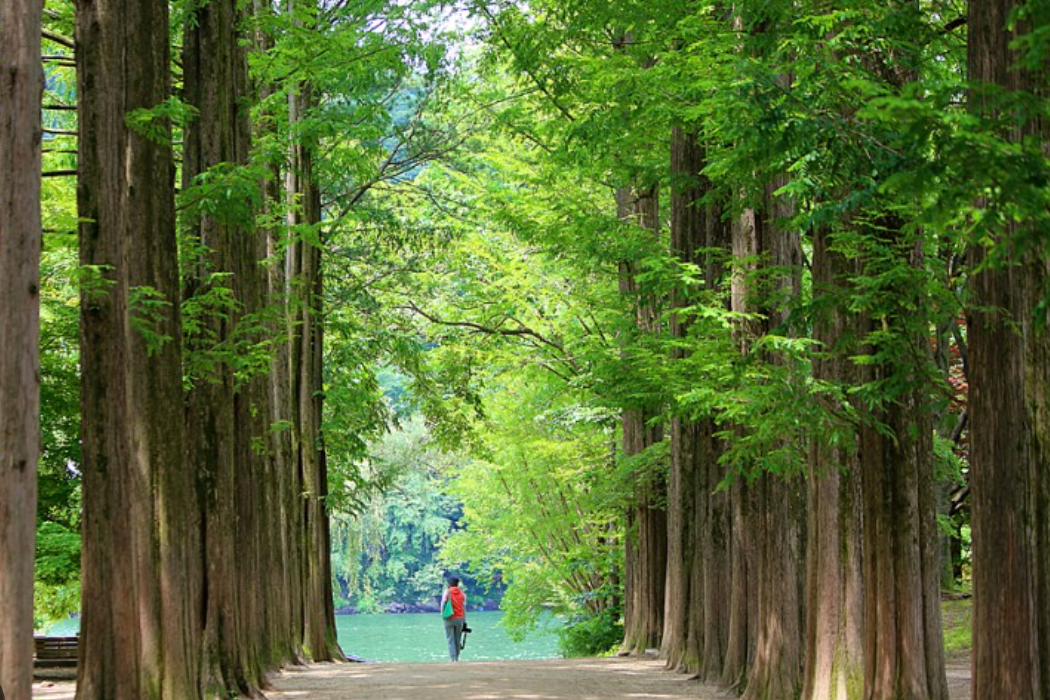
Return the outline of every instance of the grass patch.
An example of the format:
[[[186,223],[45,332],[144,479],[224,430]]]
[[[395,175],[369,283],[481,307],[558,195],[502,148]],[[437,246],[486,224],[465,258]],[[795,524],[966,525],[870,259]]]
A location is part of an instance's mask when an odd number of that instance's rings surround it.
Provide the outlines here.
[[[948,658],[968,658],[972,645],[972,599],[968,598],[942,601],[942,620],[944,632],[945,651]]]

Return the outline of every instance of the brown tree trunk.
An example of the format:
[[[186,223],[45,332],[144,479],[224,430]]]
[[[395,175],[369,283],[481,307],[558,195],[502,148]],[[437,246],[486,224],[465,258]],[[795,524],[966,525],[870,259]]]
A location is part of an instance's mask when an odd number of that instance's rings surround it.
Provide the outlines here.
[[[699,636],[700,665],[698,670],[703,677],[715,681],[721,680],[730,649],[731,629],[733,622],[732,607],[726,603],[732,598],[734,543],[731,502],[734,490],[719,489],[726,472],[720,462],[725,447],[724,440],[716,436],[717,427],[712,416],[697,424],[698,473],[695,492],[698,535],[699,557],[694,557],[694,617],[703,614],[702,629],[698,618],[694,626]],[[732,244],[731,224],[723,217],[723,205],[717,201],[707,204],[703,212],[704,284],[709,293],[718,294],[727,280],[728,270],[726,263]],[[746,626],[747,616],[746,612],[741,619]],[[746,592],[740,600],[747,604]]]
[[[628,516],[628,532],[625,565],[625,636],[623,648],[627,651],[642,652],[651,648],[659,648],[663,629],[664,599],[667,559],[667,527],[666,512],[661,504],[666,494],[666,485],[662,479],[644,475],[638,481],[635,491],[635,506]],[[635,456],[663,439],[662,428],[649,425],[649,419],[657,414],[654,406],[623,409],[621,421],[624,457]],[[659,229],[658,198],[656,187],[645,190],[623,188],[616,192],[618,217],[656,233]],[[640,298],[631,261],[623,261],[620,266],[620,289],[623,294],[635,296],[636,325],[641,333],[655,331],[657,321],[655,303]]]
[[[302,528],[299,543],[300,582],[302,599],[302,645],[308,658],[317,661],[344,660],[336,637],[330,573],[329,522],[326,503],[327,471],[321,429],[323,414],[323,289],[321,271],[321,247],[300,234],[288,251],[289,280],[292,294],[291,309],[294,319],[290,353],[292,376],[291,399],[294,403],[293,454],[298,474]],[[293,164],[286,184],[288,197],[294,205],[291,214],[293,223],[319,231],[321,223],[320,193],[313,176],[312,145],[299,143],[293,147]],[[309,86],[301,86],[301,94],[289,96],[290,111],[297,119],[305,116],[313,100]]]
[[[252,415],[267,415],[265,383],[261,376],[235,371],[235,357],[217,356],[204,364],[191,392],[188,419],[191,434],[197,436],[193,456],[204,507],[205,608],[204,613],[204,685],[218,694],[232,689],[252,695],[265,683],[264,673],[275,660],[264,642],[263,616],[264,582],[260,569],[261,550],[271,547],[262,541],[263,519],[258,512],[264,503],[266,460],[252,445],[265,437],[266,426]],[[194,7],[186,22],[183,58],[185,100],[197,110],[197,119],[186,129],[183,171],[184,191],[190,192],[200,176],[246,177],[229,170],[248,163],[251,140],[247,109],[249,90],[246,52],[240,30],[244,17],[240,5],[232,0],[214,0]],[[234,201],[211,208],[197,206],[189,224],[201,249],[189,279],[189,293],[199,299],[220,293],[230,297],[231,308],[208,312],[202,323],[205,332],[194,339],[199,357],[224,350],[242,353],[235,344],[252,340],[259,331],[248,326],[262,306],[266,283],[261,265],[264,238],[255,230],[251,203]]]
[[[726,688],[739,688],[743,686],[752,656],[756,610],[754,604],[757,596],[752,594],[755,584],[754,558],[752,554],[752,536],[749,529],[750,513],[750,487],[741,479],[736,479],[730,488],[730,582],[728,598],[729,629],[724,662],[720,681]]]
[[[977,243],[971,250],[973,303],[967,317],[970,360],[971,467],[974,601],[972,697],[976,700],[1007,698],[1032,700],[1050,698],[1050,479],[1046,470],[1050,459],[1050,342],[1045,297],[1050,272],[1043,248],[1033,244],[1022,250],[1015,239],[1020,235],[1035,238],[1042,233],[1024,229],[1024,224],[983,232],[994,241],[994,254]],[[996,102],[997,89],[1047,95],[1048,64],[1044,56],[1038,74],[1020,69],[1016,64],[1019,55],[1010,45],[1020,35],[1037,28],[1021,21],[1010,31],[1011,14],[1024,4],[1015,0],[976,0],[968,5],[968,67],[972,81],[971,110],[987,117],[1009,107]],[[1047,155],[1050,151],[1050,122],[1043,117],[1020,124],[1001,136],[1013,141],[1035,137]]]
[[[0,414],[0,685],[12,699],[29,698],[32,679],[33,592],[37,490],[36,479],[40,443],[39,320],[40,255],[42,234],[40,205],[41,137],[41,99],[44,81],[40,60],[42,2],[35,0],[6,0],[0,7],[0,349],[0,396],[4,397]]]
[[[758,587],[755,657],[746,683],[745,700],[755,700],[797,696],[801,685],[803,613],[801,566],[803,546],[803,511],[800,484],[795,476],[766,473],[759,476],[751,486],[756,507],[750,525],[755,536],[754,561]],[[768,186],[761,209],[746,211],[734,230],[733,251],[740,272],[735,276],[733,290],[734,311],[760,314],[760,320],[751,323],[741,334],[743,350],[748,353],[752,339],[776,331],[786,322],[785,300],[798,298],[800,287],[801,251],[798,235],[781,230],[776,222],[791,215],[786,203],[772,193],[786,183],[779,178]],[[764,361],[778,363],[779,357],[769,355]],[[784,270],[771,279],[769,269]],[[756,277],[748,279],[743,275],[745,271]]]
[[[671,421],[671,464],[668,491],[668,555],[663,648],[669,667],[717,679],[721,676],[728,638],[729,615],[725,600],[729,592],[729,523],[727,494],[717,489],[721,479],[721,443],[713,419],[677,417]],[[695,134],[675,127],[671,140],[671,253],[682,262],[700,265],[704,272],[705,292],[711,295],[722,283],[723,267],[716,251],[725,249],[729,241],[718,204],[702,202],[712,185],[701,173],[705,156]],[[670,300],[673,308],[685,308],[704,301],[694,294],[675,289]],[[680,313],[671,316],[671,334],[677,338],[686,338],[692,319]],[[683,359],[686,353],[677,350],[672,359]]]
[[[703,511],[703,516],[697,519],[699,550],[699,556],[694,558],[693,579],[697,595],[693,596],[697,607],[692,613],[696,616],[703,614],[701,633],[700,620],[694,621],[701,638],[699,674],[712,681],[721,680],[730,646],[731,608],[727,603],[732,597],[732,579],[733,541],[732,537],[730,493],[719,488],[725,471],[719,461],[725,448],[723,440],[715,436],[716,428],[713,418],[698,424],[698,461],[701,466],[696,482],[696,511]],[[713,248],[724,249],[726,241],[710,235],[712,230],[725,232],[719,208],[715,207],[708,214],[708,240]],[[723,274],[719,271],[709,275],[709,283],[717,287]]]
[[[693,587],[702,586],[702,579],[694,581],[694,558],[699,557],[700,518],[696,484],[702,464],[699,459],[700,428],[695,421],[682,417],[674,417],[670,427],[670,467],[668,483],[668,538],[664,625],[661,653],[666,657],[669,668],[692,672],[699,670],[705,609],[693,609]],[[701,201],[706,188],[699,174],[703,164],[703,152],[697,143],[697,134],[675,127],[671,135],[671,255],[684,263],[697,264],[704,244],[704,214]],[[691,319],[683,313],[674,313],[670,322],[670,334],[676,338],[686,338]],[[695,298],[677,286],[671,296],[671,309],[683,309],[696,302]],[[676,350],[672,352],[672,361],[684,358],[684,351]]]
[[[181,348],[175,234],[174,171],[169,124],[154,118],[148,137],[127,126],[128,113],[161,105],[170,96],[168,5],[105,0],[77,4],[77,58],[79,125],[78,196],[81,265],[92,272],[82,284],[81,317],[83,522],[81,636],[77,697],[81,699],[198,698],[196,610],[198,602],[196,491],[183,459]]]
[[[855,433],[844,417],[834,429],[846,433],[834,442],[819,438],[811,445],[808,506],[806,605],[807,612],[805,665],[802,700],[852,700],[858,697],[863,686],[863,632],[861,566],[860,476]],[[821,343],[820,352],[814,363],[814,377],[819,381],[841,386],[855,386],[858,380],[856,368],[850,358],[855,354],[853,343],[859,333],[855,323],[840,301],[856,269],[843,255],[831,249],[827,232],[819,229],[814,235],[812,264],[814,307],[820,309],[814,323],[814,339]],[[846,407],[840,405],[831,407],[841,413]]]
[[[929,357],[929,329],[920,319],[925,303],[921,284],[907,288],[899,284],[892,296],[899,301],[899,308],[882,320],[904,337],[912,352],[894,364],[870,364],[862,367],[862,379],[869,384],[891,379],[908,387],[897,396],[888,398],[860,429],[860,461],[863,501],[863,537],[865,697],[871,700],[946,700],[947,694],[941,623],[934,480],[932,458],[932,416],[923,364]],[[921,248],[916,244],[898,264],[920,269],[924,265]],[[895,236],[899,227],[891,220],[880,230],[867,233],[873,236]],[[905,245],[893,239],[882,247]]]

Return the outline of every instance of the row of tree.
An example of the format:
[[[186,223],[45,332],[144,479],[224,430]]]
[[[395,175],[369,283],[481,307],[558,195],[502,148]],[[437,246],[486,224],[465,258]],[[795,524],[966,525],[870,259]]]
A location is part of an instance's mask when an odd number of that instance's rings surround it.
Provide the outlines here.
[[[948,475],[964,458],[973,500],[974,698],[1046,697],[1045,471],[1047,306],[1047,8],[1045,3],[975,0],[964,7],[949,3],[737,3],[733,5],[551,2],[472,6],[485,47],[458,102],[488,116],[487,128],[440,174],[416,179],[427,200],[419,221],[461,216],[483,231],[511,231],[521,248],[460,249],[468,260],[428,302],[405,304],[404,316],[426,322],[462,406],[496,407],[486,392],[511,391],[515,360],[539,366],[568,391],[621,413],[619,463],[634,471],[625,566],[625,649],[661,648],[671,665],[739,689],[749,698],[947,698],[938,591],[943,543],[935,515],[946,510]],[[520,273],[519,253],[541,269],[527,286],[512,286]],[[512,341],[518,354],[498,354]]]
[[[477,527],[455,545],[474,556],[490,545],[537,605],[568,599],[599,614],[624,603],[626,649],[661,648],[673,665],[760,697],[945,698],[934,512],[959,455],[972,458],[975,619],[975,698],[1046,697],[1045,462],[1045,287],[1047,9],[1044,2],[785,3],[463,3],[450,16],[393,2],[249,9],[223,0],[165,11],[130,0],[46,15],[50,88],[76,48],[78,137],[49,122],[50,144],[76,137],[80,240],[84,614],[83,697],[182,697],[178,688],[254,690],[269,667],[294,657],[332,654],[323,498],[357,512],[369,487],[357,463],[388,418],[374,377],[377,359],[400,367],[437,440],[480,456],[456,487]],[[1,605],[0,679],[6,688],[28,688],[26,620],[32,500],[13,497],[34,481],[5,436],[0,506]],[[4,335],[2,365],[33,391],[32,310],[39,284],[6,273],[0,274],[29,328]],[[39,96],[37,27],[3,19],[0,58],[17,62],[18,94]],[[35,173],[32,163],[1,172],[6,217],[9,191],[31,216],[37,191],[12,177]],[[457,48],[458,73],[447,73],[440,42],[452,23],[476,34]],[[26,436],[36,435],[32,396],[2,414]],[[963,373],[973,388],[965,410],[947,381]],[[5,243],[14,224],[0,220],[0,256],[34,250]],[[0,141],[4,149],[35,132],[27,120]],[[169,22],[182,30],[180,56],[170,56]],[[326,344],[325,416],[321,407],[321,344]],[[627,524],[625,563],[614,553]],[[21,102],[1,94],[0,115]]]
[[[12,401],[6,403],[0,516],[2,520],[0,679],[11,698],[29,698],[32,663],[33,564],[39,407],[38,310],[40,290],[41,35],[48,47],[48,97],[75,99],[75,132],[48,129],[49,137],[75,135],[79,261],[80,450],[74,468],[82,480],[82,593],[78,698],[184,698],[258,692],[269,671],[291,661],[341,658],[335,635],[326,505],[327,473],[321,432],[320,203],[310,139],[289,137],[316,103],[302,75],[249,79],[248,54],[274,52],[274,38],[314,22],[317,8],[292,6],[280,14],[230,1],[179,7],[174,18],[167,3],[108,1],[50,11],[42,28],[40,3],[5,4],[1,52],[10,81],[0,101],[5,157],[2,237],[5,323],[3,362]],[[62,92],[60,71],[75,68],[76,87]],[[172,56],[171,26],[181,29],[181,54]],[[269,159],[256,158],[255,139],[272,145]],[[249,110],[258,102],[271,110],[252,124]]]

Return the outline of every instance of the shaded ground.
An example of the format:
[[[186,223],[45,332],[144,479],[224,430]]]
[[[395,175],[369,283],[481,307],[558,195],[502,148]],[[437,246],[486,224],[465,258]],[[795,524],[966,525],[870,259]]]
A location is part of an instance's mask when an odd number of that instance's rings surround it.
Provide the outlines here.
[[[639,698],[714,700],[729,697],[714,686],[705,686],[682,675],[664,671],[662,660],[616,657],[612,659],[563,659],[536,661],[443,663],[439,664],[321,664],[288,670],[274,677],[273,687],[265,693],[270,700],[635,700]],[[69,681],[46,681],[34,685],[34,700],[73,700],[75,687]],[[969,700],[969,668],[952,664],[947,672],[952,700]]]
[[[624,700],[642,697],[669,698],[717,698],[716,693],[683,676],[664,672],[660,661],[632,659],[574,659],[519,662],[476,662],[429,664],[358,664],[351,666],[313,666],[308,670],[286,672],[274,681],[274,691],[266,693],[271,700],[291,700],[296,697],[314,700],[340,700],[351,698],[374,700]]]

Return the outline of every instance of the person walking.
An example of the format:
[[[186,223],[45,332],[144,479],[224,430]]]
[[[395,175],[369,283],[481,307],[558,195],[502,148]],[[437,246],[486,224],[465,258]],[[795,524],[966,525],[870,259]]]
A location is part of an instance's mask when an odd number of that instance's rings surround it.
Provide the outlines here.
[[[459,654],[463,647],[464,637],[464,629],[466,625],[466,597],[463,591],[459,588],[460,580],[456,577],[449,577],[448,586],[442,595],[440,606],[442,611],[450,658],[454,662],[459,661]],[[446,603],[450,604],[447,608]]]

